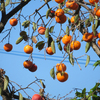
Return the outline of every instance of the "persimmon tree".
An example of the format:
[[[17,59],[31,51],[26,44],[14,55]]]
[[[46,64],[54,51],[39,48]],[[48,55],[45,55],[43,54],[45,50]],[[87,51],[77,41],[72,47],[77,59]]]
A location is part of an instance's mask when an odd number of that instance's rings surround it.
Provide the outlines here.
[[[100,19],[99,21],[100,13],[99,15],[100,9],[99,5],[100,1],[99,0],[95,1],[89,0],[90,1],[80,0],[57,0],[53,1],[51,0],[47,0],[41,1],[45,3],[39,7],[32,13],[26,18],[22,13],[23,8],[32,0],[1,0],[0,3],[1,18],[0,23],[0,33],[6,34],[5,35],[0,41],[1,42],[3,42],[7,37],[8,39],[8,43],[7,45],[11,44],[9,42],[11,30],[19,24],[20,36],[16,41],[16,45],[17,45],[22,42],[20,41],[25,41],[28,45],[24,48],[24,52],[30,54],[28,61],[33,61],[32,55],[33,49],[33,44],[40,50],[44,50],[46,54],[52,55],[56,53],[56,50],[55,45],[57,45],[59,50],[62,51],[63,49],[61,43],[61,41],[64,45],[65,56],[60,63],[62,65],[56,65],[56,67],[61,67],[61,71],[56,71],[54,70],[55,66],[50,70],[50,75],[54,80],[56,75],[61,79],[57,78],[62,82],[63,82],[67,80],[68,76],[64,76],[66,72],[63,69],[62,62],[67,58],[69,58],[69,61],[73,66],[75,61],[76,61],[81,71],[81,68],[78,62],[78,56],[77,58],[73,56],[73,52],[76,50],[80,49],[81,45],[81,41],[82,43],[84,41],[86,42],[85,51],[85,55],[80,56],[82,57],[87,55],[86,65],[84,66],[87,66],[90,60],[90,55],[89,57],[88,52],[90,48],[91,47],[97,55],[99,58],[100,56],[100,33],[96,31],[98,30],[100,23]],[[0,89],[0,93],[2,96],[4,100],[11,100],[12,98],[16,99],[25,100],[30,100],[26,98],[24,98],[21,94],[17,95],[14,95],[15,91],[12,84],[11,86],[7,85],[12,83],[12,81],[9,81],[8,75],[7,77],[2,69],[1,68],[0,80],[1,79],[0,84],[1,82]],[[98,82],[94,88],[90,90],[89,94],[86,97],[86,89],[84,88],[81,93],[77,91],[76,92],[76,98],[72,99],[75,100],[78,98],[84,100],[92,99],[90,97],[92,96],[93,100],[100,98],[97,94],[98,92],[99,94],[99,88],[98,86],[100,85]],[[41,79],[36,78],[36,80],[28,85],[26,88],[30,88],[30,85],[39,81],[41,83],[42,87],[41,89],[40,87],[40,94],[43,98],[41,99],[50,99],[47,94],[45,97],[44,92],[45,86]],[[60,28],[58,34],[54,34],[53,35],[55,27],[59,24]],[[9,25],[11,25],[11,29],[5,29],[5,25],[6,25],[9,20]],[[47,7],[47,11],[42,14],[40,10],[44,8],[45,6]],[[56,2],[57,6],[55,7],[54,7],[48,3],[55,2]],[[98,60],[98,61],[94,63],[94,66],[100,65],[100,60]],[[24,88],[23,88],[16,83],[20,88],[18,91],[23,90],[25,93]],[[82,38],[80,43],[78,40],[78,37]],[[63,25],[66,25],[66,29],[63,29]],[[88,29],[91,29],[91,33],[89,33]],[[8,45],[7,47],[3,48],[7,51]],[[24,18],[23,22],[19,19]],[[12,48],[9,50],[8,48],[8,52],[12,50]],[[81,33],[82,37],[80,37],[79,33],[80,35]],[[67,96],[65,96],[61,98],[65,98]],[[67,17],[67,15],[69,16],[71,17]],[[32,28],[32,32],[30,31]],[[77,32],[78,34],[76,34],[76,30]],[[39,18],[36,17],[39,16]],[[59,76],[58,75],[59,72]]]

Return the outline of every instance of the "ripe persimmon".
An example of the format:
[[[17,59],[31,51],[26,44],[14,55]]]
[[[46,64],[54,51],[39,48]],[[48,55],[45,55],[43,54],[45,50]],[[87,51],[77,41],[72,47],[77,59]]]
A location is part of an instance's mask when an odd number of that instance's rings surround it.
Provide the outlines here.
[[[67,44],[66,45],[71,42],[72,36],[71,35],[67,36],[69,35],[64,35],[62,38],[62,40],[63,44]]]
[[[64,15],[60,17],[55,16],[55,18],[56,22],[61,24],[65,23],[67,19],[65,15]]]
[[[15,26],[16,26],[18,22],[16,18],[13,18],[9,20],[10,25]]]
[[[32,65],[29,69],[28,67],[29,71],[34,72],[37,70],[37,65],[33,64]]]
[[[59,63],[55,65],[57,66],[56,67],[57,71],[66,71],[66,65],[63,63]]]
[[[90,0],[88,1],[92,4],[98,3],[100,1],[98,0]]]
[[[61,72],[58,72],[56,76],[58,81],[63,82],[65,82],[68,78],[68,73],[66,72],[65,71],[63,75],[61,75]]]
[[[46,28],[42,26],[41,25],[38,29],[38,33],[42,35],[46,34],[45,33]]]
[[[28,69],[31,68],[33,63],[29,60],[27,60],[23,62],[23,64],[24,68]]]
[[[97,43],[100,48],[100,38]]]
[[[70,45],[70,47],[72,50],[76,50],[80,49],[81,45],[82,44],[78,41],[72,41]]]
[[[98,37],[100,40],[100,33],[98,33]]]
[[[57,9],[55,12],[55,16],[59,17],[64,16],[64,12],[63,9]]]
[[[28,54],[32,53],[33,51],[33,47],[29,45],[26,45],[24,48],[24,52]]]
[[[46,49],[46,53],[50,55],[53,55],[54,54],[51,47],[47,47]]]
[[[100,9],[98,9],[95,14],[99,17],[100,17]]]
[[[75,16],[71,17],[71,23],[74,23],[75,21]]]
[[[93,38],[93,34],[87,32],[83,34],[83,40],[87,42],[91,42]]]
[[[32,96],[32,100],[42,100],[42,98],[39,94],[35,94]]]
[[[55,2],[60,3],[61,3],[65,0],[55,0]]]
[[[79,6],[75,1],[67,1],[66,3],[66,7],[73,10],[77,10]]]
[[[9,52],[10,51],[11,51],[13,47],[12,44],[6,43],[3,47],[5,51]]]

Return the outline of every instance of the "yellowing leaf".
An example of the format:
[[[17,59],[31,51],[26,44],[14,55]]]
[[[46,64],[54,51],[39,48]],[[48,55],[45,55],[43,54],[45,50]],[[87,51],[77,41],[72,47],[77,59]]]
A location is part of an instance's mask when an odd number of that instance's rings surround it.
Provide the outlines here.
[[[9,77],[6,75],[5,74],[4,83],[4,90],[6,90],[8,86],[9,81]]]
[[[85,67],[89,64],[90,60],[90,56],[87,55],[87,59],[86,62]]]
[[[19,93],[19,100],[23,100],[23,97],[21,93]]]
[[[36,45],[37,41],[37,40],[35,36],[32,36],[32,40]]]

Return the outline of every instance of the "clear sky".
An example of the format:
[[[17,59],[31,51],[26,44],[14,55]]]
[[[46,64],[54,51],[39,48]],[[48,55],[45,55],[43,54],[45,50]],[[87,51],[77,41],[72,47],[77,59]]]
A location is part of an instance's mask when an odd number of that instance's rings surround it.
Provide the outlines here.
[[[35,80],[35,76],[40,79],[44,79],[45,80],[44,83],[46,86],[45,90],[45,94],[49,93],[49,94],[51,98],[55,96],[55,100],[60,93],[60,97],[61,97],[69,93],[70,91],[75,89],[76,88],[82,89],[85,88],[87,89],[87,93],[95,84],[95,83],[100,81],[100,67],[97,67],[94,71],[93,68],[93,63],[100,59],[99,58],[93,50],[91,47],[90,50],[87,54],[90,55],[90,62],[88,66],[86,67],[85,68],[86,56],[82,57],[83,58],[78,59],[78,61],[82,69],[81,71],[80,69],[76,62],[75,63],[73,67],[69,62],[68,58],[65,58],[67,59],[63,62],[66,64],[67,68],[66,72],[68,73],[69,77],[67,81],[62,83],[57,80],[58,79],[53,80],[50,75],[50,71],[56,64],[61,62],[63,59],[64,51],[59,51],[57,47],[57,44],[55,44],[56,48],[56,52],[55,54],[51,56],[47,54],[46,55],[45,57],[44,52],[45,49],[44,49],[40,51],[36,48],[35,47],[35,43],[33,46],[33,56],[32,54],[33,59],[33,63],[35,63],[36,64],[38,68],[36,72],[31,72],[24,68],[23,63],[23,62],[29,58],[29,54],[25,54],[23,50],[24,46],[27,45],[27,42],[22,41],[20,44],[16,45],[16,41],[20,35],[19,34],[20,32],[19,23],[18,21],[18,25],[14,27],[11,31],[10,36],[10,42],[13,46],[13,50],[11,52],[7,52],[3,50],[3,45],[7,43],[8,41],[8,37],[2,42],[0,44],[0,67],[4,69],[6,71],[6,75],[8,75],[10,80],[15,82],[22,86],[22,87],[26,87],[29,84]],[[28,15],[30,15],[44,3],[42,0],[42,2],[36,1],[31,1],[27,6],[26,5],[22,11],[26,18],[28,20],[27,14]],[[85,54],[85,46],[86,42],[83,42],[82,41],[80,50],[74,51],[73,53],[76,58]],[[60,26],[61,25],[57,24],[54,30],[55,33],[52,34],[59,34],[60,28],[59,30]],[[31,87],[37,92],[39,92],[39,87],[35,84],[31,85]],[[24,90],[32,97],[33,94],[35,94],[35,92],[29,89]],[[46,6],[39,12],[43,15],[45,15],[47,10],[47,6]],[[7,30],[7,32],[0,34],[0,41],[5,37],[8,32]],[[54,1],[50,3],[50,7],[58,6],[56,2]],[[71,92],[68,96],[65,97],[74,97],[75,95],[75,91]],[[4,29],[8,29],[11,28],[9,21]],[[20,91],[24,97],[27,97],[27,95],[22,91]],[[79,36],[80,36],[78,39],[80,42],[82,38],[80,33]],[[66,24],[63,24],[63,27],[65,31],[66,29]],[[21,17],[21,22],[25,21],[23,20],[25,19]],[[30,28],[30,34],[32,33],[31,26]],[[18,89],[19,89],[14,83],[13,85]],[[55,19],[52,24],[53,26],[55,23]],[[92,31],[91,28],[89,29],[90,33]],[[34,32],[34,35],[38,34],[37,33],[37,29],[35,34]],[[33,20],[33,15],[31,18],[32,22]],[[25,31],[29,32],[28,31],[28,29],[25,29]],[[78,36],[78,34],[77,30],[75,34],[77,34]],[[34,19],[38,19],[38,15],[37,17]],[[24,29],[22,26],[22,30],[24,30]],[[13,16],[16,17],[17,17],[17,15]],[[98,32],[100,31],[98,28]],[[62,42],[62,46],[64,46]],[[67,13],[66,16],[68,16]],[[41,84],[39,83],[38,83],[39,85]],[[46,57],[46,61],[45,59]]]

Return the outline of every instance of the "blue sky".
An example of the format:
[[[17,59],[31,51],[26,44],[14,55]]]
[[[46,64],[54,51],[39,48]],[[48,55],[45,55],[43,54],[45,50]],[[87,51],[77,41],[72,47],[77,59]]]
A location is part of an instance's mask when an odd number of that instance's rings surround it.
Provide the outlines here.
[[[13,46],[13,48],[11,52],[7,52],[3,50],[3,45],[7,43],[8,41],[8,37],[2,42],[0,44],[0,66],[6,71],[6,75],[8,75],[10,80],[15,82],[22,86],[23,87],[25,87],[33,81],[35,80],[35,76],[40,79],[44,79],[45,80],[44,83],[46,86],[45,90],[45,94],[49,93],[50,97],[58,96],[60,93],[60,97],[61,97],[67,94],[72,90],[75,88],[77,88],[81,89],[85,88],[87,89],[87,93],[95,84],[95,83],[100,81],[100,67],[97,67],[94,71],[93,68],[93,63],[98,60],[99,60],[99,58],[93,50],[91,47],[90,50],[87,54],[91,56],[89,65],[85,68],[86,56],[82,57],[83,58],[78,59],[78,61],[82,69],[81,71],[79,68],[79,67],[75,61],[75,63],[73,67],[69,62],[68,58],[65,58],[67,59],[63,62],[66,64],[67,68],[66,72],[68,73],[69,77],[67,81],[63,83],[59,82],[57,79],[53,80],[50,75],[50,72],[51,68],[62,61],[64,53],[64,51],[62,51],[62,52],[57,49],[57,44],[55,45],[56,47],[56,53],[50,57],[47,53],[45,57],[44,56],[44,49],[40,51],[36,48],[35,47],[35,43],[33,46],[33,63],[35,63],[36,64],[38,68],[37,71],[32,73],[23,67],[23,62],[29,58],[29,54],[25,54],[23,50],[24,46],[27,45],[27,42],[22,41],[20,44],[16,45],[16,41],[20,35],[18,34],[20,33],[19,22],[18,25],[14,27],[11,31],[10,36],[10,42]],[[32,14],[35,10],[36,9],[41,6],[44,2],[35,1],[31,1],[27,6],[26,5],[22,11],[23,12],[22,14],[26,16]],[[80,50],[74,51],[73,53],[76,58],[85,54],[85,48],[86,42],[82,41]],[[59,34],[59,30],[60,26],[61,25],[57,24],[54,29],[55,33],[52,34]],[[33,93],[34,95],[35,93],[35,92],[29,89],[28,89],[24,91],[26,91],[32,98]],[[44,15],[45,15],[47,10],[47,6],[44,7],[44,8],[40,10],[41,14]],[[36,91],[39,92],[39,87],[35,84],[34,83],[31,87]],[[5,32],[5,33],[0,34],[0,40],[1,42],[2,38],[9,32]],[[50,3],[51,5],[51,7],[56,6],[58,6],[56,2],[54,1]],[[65,97],[74,97],[75,95],[75,91],[72,92],[72,93]],[[11,28],[9,21],[5,27],[5,29],[7,29]],[[82,37],[80,33],[79,36],[78,40],[81,41]],[[24,97],[27,97],[23,91],[20,91]],[[63,29],[66,30],[66,24],[63,24]],[[25,19],[21,18],[21,22],[25,21],[23,20]],[[55,19],[52,24],[53,26],[55,23]],[[30,33],[32,33],[31,27],[30,29]],[[37,29],[36,32],[33,34],[36,35],[37,33]],[[28,29],[25,29],[25,31],[29,32],[28,31]],[[33,20],[33,16],[32,15],[31,20]],[[77,34],[78,36],[78,34],[77,30],[75,34]],[[17,89],[19,88],[14,84]],[[22,26],[22,30],[24,30],[24,29]],[[91,33],[91,28],[89,30]],[[38,16],[35,18],[38,19]],[[100,31],[98,28],[98,32]],[[67,13],[66,16],[68,17]],[[26,17],[27,19],[29,18],[27,17]],[[63,43],[62,46],[64,46]],[[17,16],[16,14],[15,17]],[[45,59],[46,56],[46,61]]]

